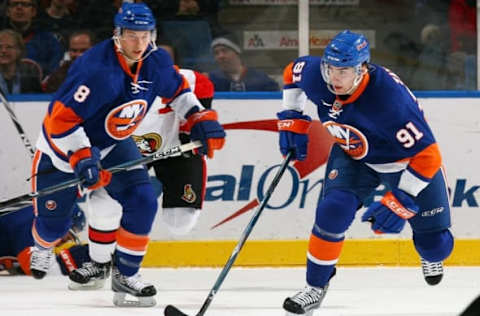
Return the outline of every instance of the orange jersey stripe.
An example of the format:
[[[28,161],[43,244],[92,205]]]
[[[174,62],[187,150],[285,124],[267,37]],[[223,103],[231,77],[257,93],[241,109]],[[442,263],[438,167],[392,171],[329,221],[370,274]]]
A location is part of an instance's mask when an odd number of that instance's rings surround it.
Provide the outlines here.
[[[38,172],[38,166],[41,155],[41,153],[38,149],[35,153],[32,164],[31,175],[31,184],[32,192],[36,192],[37,188],[37,180],[36,175]],[[33,210],[36,217],[38,215],[37,202],[37,198],[33,198]]]
[[[150,238],[146,235],[138,235],[127,231],[121,227],[117,231],[116,236],[117,244],[122,247],[128,249],[135,251],[145,251],[147,247]]]
[[[293,62],[291,62],[284,68],[283,77],[284,83],[285,85],[292,84],[293,84]]]
[[[434,176],[441,166],[442,160],[439,148],[437,143],[435,143],[430,145],[420,152],[411,158],[409,165],[414,171],[426,178],[430,180]]]
[[[340,102],[342,104],[346,104],[351,103],[358,99],[359,97],[364,91],[369,83],[370,77],[369,73],[368,72],[363,76],[362,80],[357,88],[352,95],[349,96],[347,100],[343,101],[337,96],[336,99],[336,101]]]
[[[32,234],[35,241],[41,246],[45,248],[49,248],[53,247],[61,241],[61,238],[59,238],[51,242],[47,241],[42,238],[41,238],[36,229],[35,224],[35,219],[34,222],[32,226]]]
[[[167,104],[169,103],[177,96],[183,91],[190,88],[190,86],[188,82],[184,76],[182,75],[181,74],[182,80],[182,84],[180,85],[172,98],[162,98],[162,102],[163,104]],[[175,67],[174,65],[174,67],[177,71],[178,73],[178,67]]]
[[[48,135],[56,135],[64,133],[70,130],[76,126],[83,122],[83,119],[76,114],[72,109],[67,107],[61,102],[57,100],[53,104],[51,112],[46,115],[44,122],[44,126]]]
[[[316,258],[320,260],[328,261],[338,259],[340,255],[344,241],[343,240],[335,242],[327,241],[316,236],[311,233],[308,248],[309,246],[308,252]]]

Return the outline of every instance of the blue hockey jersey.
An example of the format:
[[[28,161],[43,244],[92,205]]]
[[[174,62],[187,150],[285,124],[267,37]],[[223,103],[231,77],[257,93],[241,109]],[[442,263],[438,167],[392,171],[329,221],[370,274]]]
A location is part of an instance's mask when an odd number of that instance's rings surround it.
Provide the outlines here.
[[[330,91],[321,74],[321,57],[305,56],[297,59],[284,69],[284,81],[283,106],[290,110],[303,111],[308,97],[316,106],[320,120],[342,149],[354,159],[365,163],[377,172],[386,173],[403,171],[399,184],[399,188],[415,196],[427,185],[441,166],[441,155],[433,134],[415,97],[396,75],[382,66],[370,64],[368,73],[364,76],[355,92],[346,99],[341,98]]]
[[[133,71],[128,67],[124,57],[115,46],[113,40],[109,39],[98,44],[77,59],[71,67],[65,81],[55,94],[48,108],[48,112],[43,122],[41,134],[37,142],[37,148],[50,156],[55,166],[65,172],[72,172],[67,155],[85,147],[97,146],[102,152],[102,157],[106,155],[115,143],[130,137],[144,117],[156,97],[161,96],[181,119],[193,106],[204,109],[189,88],[188,83],[174,66],[168,54],[162,49],[155,50],[145,59],[137,63],[137,67]]]

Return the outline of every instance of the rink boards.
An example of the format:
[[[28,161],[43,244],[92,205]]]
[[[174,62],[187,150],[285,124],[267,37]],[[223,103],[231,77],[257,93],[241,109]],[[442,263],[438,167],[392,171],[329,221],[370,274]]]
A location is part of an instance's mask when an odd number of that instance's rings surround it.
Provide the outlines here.
[[[283,159],[278,150],[275,126],[275,113],[280,110],[280,99],[216,99],[213,106],[219,113],[219,117],[227,132],[227,141],[224,149],[216,153],[214,159],[208,161],[208,177],[205,204],[198,224],[189,236],[179,237],[171,236],[159,218],[155,221],[148,253],[144,263],[148,266],[180,266],[184,265],[205,266],[223,265],[240,237],[255,209],[256,202],[262,199],[269,184]],[[452,230],[457,240],[455,250],[447,263],[454,264],[480,264],[480,216],[478,204],[480,200],[480,151],[478,147],[480,132],[480,98],[422,98],[420,102],[441,148],[451,193]],[[288,169],[238,259],[238,265],[255,266],[284,265],[304,265],[306,246],[323,180],[324,165],[330,142],[319,122],[315,122],[310,145],[316,147],[307,163],[291,165]],[[419,263],[410,240],[411,230],[407,227],[400,235],[388,236],[378,236],[373,234],[367,225],[359,221],[361,210],[348,232],[340,264],[355,265],[385,264],[390,265],[414,265]],[[0,172],[2,176],[0,187],[0,199],[10,198],[28,191],[29,187],[25,180],[30,174],[29,156],[3,106],[0,110],[0,116],[4,146],[0,150]],[[31,140],[35,142],[47,105],[47,101],[12,102],[19,119]],[[306,112],[316,118],[314,105],[310,105]]]

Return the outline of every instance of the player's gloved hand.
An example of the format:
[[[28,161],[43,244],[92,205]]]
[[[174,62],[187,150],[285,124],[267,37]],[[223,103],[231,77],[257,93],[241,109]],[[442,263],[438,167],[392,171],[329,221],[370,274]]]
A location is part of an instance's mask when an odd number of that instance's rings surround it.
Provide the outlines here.
[[[292,158],[300,161],[305,160],[307,155],[308,135],[308,130],[310,126],[311,119],[308,115],[304,115],[300,112],[292,110],[285,110],[276,114],[280,121],[278,121],[279,139],[280,150],[282,155],[286,156],[288,152],[292,151],[293,155]]]
[[[190,135],[191,140],[200,140],[204,145],[198,149],[198,152],[203,155],[207,155],[208,158],[213,158],[214,154],[214,150],[220,150],[223,146],[225,142],[225,131],[218,121],[218,117],[216,112],[212,110],[205,110],[191,114],[187,119],[187,123],[191,126]]]
[[[94,190],[109,184],[112,176],[112,173],[102,168],[100,164],[100,152],[98,148],[94,147],[87,147],[78,150],[75,152],[69,155],[69,162],[73,169],[75,174],[78,178],[83,179],[82,186],[89,189]]]
[[[362,222],[368,222],[372,223],[371,227],[374,232],[379,234],[384,233],[400,233],[405,226],[406,220],[416,215],[419,209],[419,208],[415,203],[412,197],[405,192],[399,189],[394,189],[385,194],[381,201],[372,203],[363,215],[362,218]]]

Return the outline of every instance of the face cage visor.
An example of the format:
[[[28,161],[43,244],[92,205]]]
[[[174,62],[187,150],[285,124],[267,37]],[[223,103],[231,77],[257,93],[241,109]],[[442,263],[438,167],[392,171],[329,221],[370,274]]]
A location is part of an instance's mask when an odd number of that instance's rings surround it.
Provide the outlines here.
[[[328,90],[334,94],[337,94],[331,82],[330,75],[330,70],[329,68],[330,64],[324,61],[322,61],[320,66],[323,79],[326,82]],[[353,66],[351,67],[354,68],[355,76],[352,87],[344,94],[349,94],[353,93],[360,83],[363,77],[363,71],[362,64],[357,64],[359,65]]]
[[[151,30],[150,33],[150,42],[149,44],[151,48],[149,51],[147,46],[147,53],[137,60],[129,58],[124,52],[121,46],[120,39],[122,35],[122,31],[123,29],[119,27],[115,27],[114,31],[114,35],[112,37],[116,46],[121,54],[127,59],[130,61],[137,62],[144,60],[153,52],[158,49],[157,45],[156,44],[157,33],[156,29]]]

